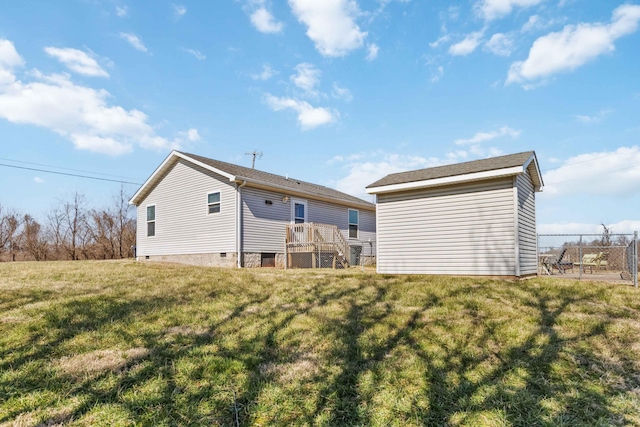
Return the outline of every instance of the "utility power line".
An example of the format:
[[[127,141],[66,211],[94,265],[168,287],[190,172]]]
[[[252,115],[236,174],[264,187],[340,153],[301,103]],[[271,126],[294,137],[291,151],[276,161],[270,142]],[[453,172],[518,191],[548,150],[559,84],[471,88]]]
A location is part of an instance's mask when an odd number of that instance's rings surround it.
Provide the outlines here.
[[[30,162],[17,160],[5,158],[0,158],[0,160],[23,164],[41,166],[51,168],[64,170],[76,172],[87,173],[94,175],[106,176],[117,177],[121,179],[126,179],[135,180],[135,178],[125,177],[118,175],[102,173],[84,170],[63,167],[52,165]]]
[[[41,172],[60,175],[89,179],[103,181],[120,183],[124,184],[143,185],[140,183],[128,181],[105,178],[76,174],[41,169],[21,166],[0,163],[0,166],[19,169]]]

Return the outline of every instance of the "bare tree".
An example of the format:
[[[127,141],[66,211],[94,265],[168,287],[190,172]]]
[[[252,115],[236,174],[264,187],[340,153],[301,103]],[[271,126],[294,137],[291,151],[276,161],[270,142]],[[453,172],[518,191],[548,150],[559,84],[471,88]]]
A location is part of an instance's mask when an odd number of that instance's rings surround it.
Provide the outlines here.
[[[19,248],[19,242],[20,228],[22,221],[20,214],[18,212],[11,210],[11,211],[4,209],[0,205],[0,256],[3,253],[10,253],[11,260],[15,261],[16,253]]]
[[[112,205],[107,208],[100,210],[91,210],[90,215],[91,222],[90,226],[95,248],[95,256],[102,259],[113,258],[123,258],[133,256],[132,247],[135,243],[135,221],[132,215],[133,208],[128,203],[128,199],[122,186],[120,191],[113,196],[112,201]]]
[[[90,226],[90,232],[92,236],[95,247],[94,250],[94,255],[98,258],[107,259],[111,259],[115,258],[116,252],[116,245],[117,241],[116,234],[116,226],[113,214],[106,210],[92,210],[89,216],[91,221]]]
[[[612,242],[612,234],[613,230],[609,227],[605,226],[607,225],[603,223],[601,223],[603,230],[599,243],[602,246],[611,246]]]
[[[136,229],[135,208],[128,203],[129,198],[125,192],[124,186],[121,186],[119,191],[114,197],[114,203],[116,211],[116,226],[117,243],[116,247],[120,258],[132,257],[134,255],[132,248],[136,242]]]
[[[46,260],[47,254],[48,243],[42,231],[42,227],[34,218],[27,214],[23,219],[23,226],[20,241],[22,250],[25,254],[30,256],[37,261]]]
[[[87,201],[85,196],[79,192],[75,192],[66,199],[59,200],[58,205],[53,207],[48,216],[49,229],[51,245],[55,250],[57,258],[65,258],[73,260],[77,260],[82,257],[87,258],[89,257],[88,251],[91,238],[87,221]]]

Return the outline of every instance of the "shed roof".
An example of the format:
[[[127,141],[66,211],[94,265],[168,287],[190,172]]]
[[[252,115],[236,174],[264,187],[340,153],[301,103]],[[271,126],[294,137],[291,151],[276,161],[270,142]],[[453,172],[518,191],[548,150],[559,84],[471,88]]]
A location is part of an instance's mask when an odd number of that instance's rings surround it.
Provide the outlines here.
[[[246,182],[248,186],[274,190],[289,194],[312,198],[365,209],[375,210],[374,204],[331,188],[307,182],[297,179],[274,174],[201,156],[178,151],[173,151],[140,188],[129,202],[136,205],[141,202],[167,171],[180,159],[186,160],[227,178],[232,182]]]
[[[528,151],[519,153],[478,160],[411,171],[390,174],[367,186],[367,192],[374,194],[385,192],[419,188],[493,178],[501,176],[515,175],[529,171],[537,191],[541,191],[543,184],[542,178],[534,151]]]

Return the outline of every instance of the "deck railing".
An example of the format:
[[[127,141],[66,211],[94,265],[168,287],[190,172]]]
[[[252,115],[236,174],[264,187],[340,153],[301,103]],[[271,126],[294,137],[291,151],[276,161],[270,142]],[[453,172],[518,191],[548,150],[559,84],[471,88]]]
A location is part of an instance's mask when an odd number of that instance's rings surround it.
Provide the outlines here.
[[[348,264],[349,250],[349,245],[337,226],[328,224],[312,223],[301,223],[297,224],[288,224],[286,227],[286,249],[288,254],[297,253],[310,253],[314,254],[329,253],[335,253],[341,260],[342,264]]]

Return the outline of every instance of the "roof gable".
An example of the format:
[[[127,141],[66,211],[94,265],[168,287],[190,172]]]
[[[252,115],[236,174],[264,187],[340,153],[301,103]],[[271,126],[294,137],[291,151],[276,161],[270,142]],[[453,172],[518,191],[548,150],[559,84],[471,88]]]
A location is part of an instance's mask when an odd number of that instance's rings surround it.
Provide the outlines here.
[[[531,175],[536,191],[541,191],[543,183],[534,150],[520,153],[461,163],[398,173],[390,174],[366,187],[368,193],[374,194],[458,183],[520,174],[526,171]]]
[[[173,151],[134,195],[129,202],[136,205],[140,203],[171,167],[180,159],[193,163],[229,179],[229,181],[241,183],[246,182],[245,185],[289,193],[315,199],[373,210],[375,209],[375,205],[371,203],[331,188],[303,181],[237,165],[188,153]]]

